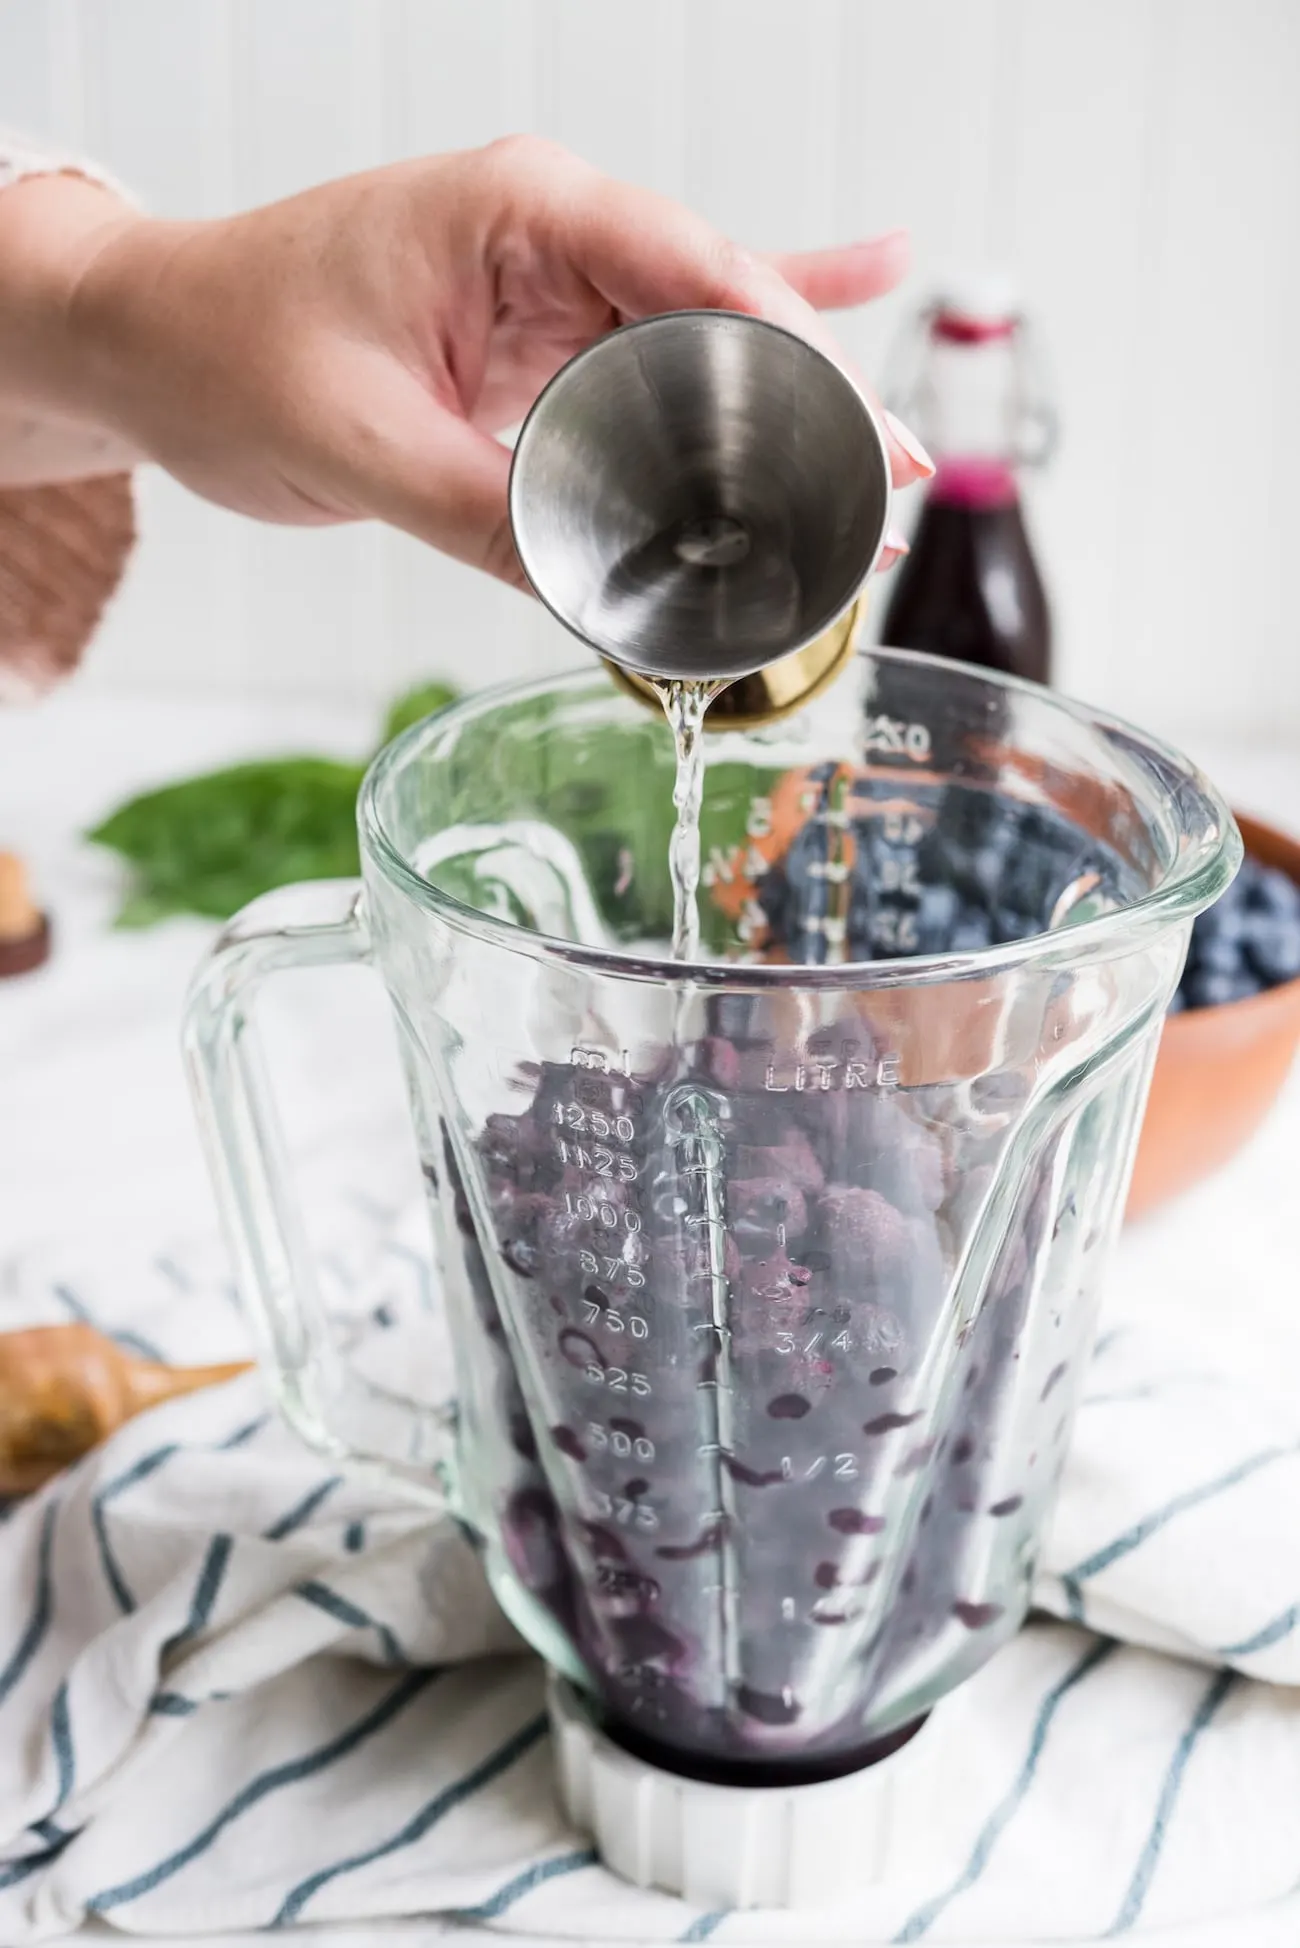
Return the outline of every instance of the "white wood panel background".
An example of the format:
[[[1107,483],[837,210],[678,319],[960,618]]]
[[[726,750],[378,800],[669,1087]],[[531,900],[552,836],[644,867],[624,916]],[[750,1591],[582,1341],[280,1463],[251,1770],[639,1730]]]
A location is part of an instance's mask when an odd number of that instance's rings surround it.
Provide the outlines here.
[[[1300,649],[1290,572],[1300,526],[1300,7],[1295,0],[667,0],[25,0],[4,0],[0,8],[0,121],[96,154],[160,213],[220,214],[349,169],[531,128],[569,144],[600,166],[683,198],[755,247],[812,245],[906,223],[915,237],[915,291],[948,263],[998,263],[1018,275],[1042,323],[1058,381],[1065,442],[1052,472],[1032,490],[1032,514],[1055,604],[1062,682],[1172,735],[1300,736]],[[397,536],[373,529],[302,534],[258,528],[205,506],[152,475],[141,483],[144,544],[83,681],[101,687],[306,694],[372,703],[406,679],[442,671],[474,683],[574,660],[575,652],[529,603]],[[843,322],[846,344],[868,370],[876,368],[906,299]]]

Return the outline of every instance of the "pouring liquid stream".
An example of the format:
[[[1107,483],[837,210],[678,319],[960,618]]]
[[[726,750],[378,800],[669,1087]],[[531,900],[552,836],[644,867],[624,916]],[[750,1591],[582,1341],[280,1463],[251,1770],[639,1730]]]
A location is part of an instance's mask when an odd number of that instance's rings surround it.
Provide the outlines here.
[[[676,764],[673,798],[676,816],[669,852],[669,868],[673,897],[672,955],[675,960],[689,962],[699,958],[698,890],[701,866],[700,819],[705,768],[703,719],[709,705],[726,685],[725,679],[708,681],[666,681],[654,683],[674,737]]]

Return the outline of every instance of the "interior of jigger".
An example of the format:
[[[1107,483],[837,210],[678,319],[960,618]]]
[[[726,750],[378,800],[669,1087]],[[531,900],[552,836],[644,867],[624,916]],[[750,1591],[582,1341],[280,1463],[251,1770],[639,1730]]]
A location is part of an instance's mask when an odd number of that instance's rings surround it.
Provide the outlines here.
[[[1176,765],[1037,696],[909,659],[870,660],[804,719],[712,744],[705,790],[703,939],[716,970],[694,985],[650,980],[642,955],[668,938],[672,755],[666,725],[594,676],[472,707],[418,732],[381,765],[367,816],[387,874],[461,930],[422,1036],[445,1050],[424,1169],[439,1219],[459,1350],[464,1509],[503,1605],[535,1646],[584,1685],[623,1744],[702,1777],[786,1782],[832,1775],[876,1758],[1011,1634],[1027,1605],[1038,1538],[1059,1472],[1091,1325],[1094,1276],[1120,1203],[1149,1027],[1176,972],[1176,952],[1120,957],[1104,978],[1071,979],[1069,962],[977,965],[980,948],[1105,916],[1189,871]],[[874,966],[975,953],[958,980],[873,986]],[[558,986],[536,935],[571,944]],[[399,999],[408,1021],[427,1005],[415,985]],[[463,908],[490,918],[475,944]]]

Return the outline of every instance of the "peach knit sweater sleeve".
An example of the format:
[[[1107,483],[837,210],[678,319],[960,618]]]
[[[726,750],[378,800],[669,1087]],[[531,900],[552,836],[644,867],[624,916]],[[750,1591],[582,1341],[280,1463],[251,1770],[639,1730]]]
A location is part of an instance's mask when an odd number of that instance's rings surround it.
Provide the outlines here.
[[[136,536],[130,475],[117,473],[86,479],[0,490],[0,704],[37,697],[77,665],[123,573]],[[0,129],[0,194],[22,178],[36,174],[71,173],[109,182],[102,171],[76,157],[41,152],[24,139]]]

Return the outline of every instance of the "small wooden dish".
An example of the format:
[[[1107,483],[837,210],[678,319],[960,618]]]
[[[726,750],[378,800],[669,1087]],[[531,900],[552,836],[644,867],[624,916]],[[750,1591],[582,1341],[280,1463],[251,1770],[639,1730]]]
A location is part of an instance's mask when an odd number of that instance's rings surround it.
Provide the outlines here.
[[[1163,1028],[1127,1209],[1129,1219],[1141,1215],[1213,1173],[1235,1154],[1260,1125],[1279,1094],[1300,1043],[1300,977],[1254,996],[1214,1008],[1188,1009],[1170,1018]],[[1273,827],[1238,813],[1237,818],[1247,854],[1267,866],[1278,867],[1300,885],[1300,842]]]

